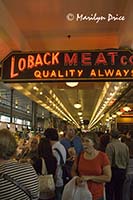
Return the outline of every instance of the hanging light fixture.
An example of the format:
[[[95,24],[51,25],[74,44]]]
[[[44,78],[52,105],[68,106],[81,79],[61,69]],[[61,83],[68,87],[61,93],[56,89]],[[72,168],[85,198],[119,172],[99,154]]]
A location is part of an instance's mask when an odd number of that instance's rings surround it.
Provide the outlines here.
[[[75,108],[77,109],[81,108],[81,105],[78,98],[78,88],[77,91],[77,101],[74,105]]]
[[[127,112],[131,110],[131,108],[130,107],[126,105],[126,106],[123,107],[123,110]]]
[[[70,87],[75,87],[80,83],[78,82],[66,82],[66,85]]]
[[[118,116],[116,114],[112,114],[112,118],[116,118]]]
[[[81,116],[82,114],[81,110],[80,112],[79,110],[78,115]]]
[[[121,111],[117,111],[116,114],[120,116],[122,113]]]
[[[77,102],[77,103],[74,104],[74,107],[78,109],[81,108],[81,104]]]
[[[26,107],[28,115],[30,112],[30,108],[29,103]]]
[[[16,99],[15,102],[15,108],[18,108],[18,99]]]

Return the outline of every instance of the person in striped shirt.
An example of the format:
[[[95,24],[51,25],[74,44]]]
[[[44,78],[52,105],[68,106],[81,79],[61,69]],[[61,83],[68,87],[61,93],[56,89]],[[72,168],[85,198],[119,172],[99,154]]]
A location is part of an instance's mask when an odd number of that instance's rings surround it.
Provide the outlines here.
[[[14,159],[17,146],[17,143],[14,136],[12,134],[8,129],[1,129],[0,132],[0,199],[3,200],[30,200],[28,199],[37,200],[39,197],[39,184],[38,177],[34,169],[31,164],[27,163],[20,163]],[[7,176],[11,178],[11,179],[16,181],[12,182]]]

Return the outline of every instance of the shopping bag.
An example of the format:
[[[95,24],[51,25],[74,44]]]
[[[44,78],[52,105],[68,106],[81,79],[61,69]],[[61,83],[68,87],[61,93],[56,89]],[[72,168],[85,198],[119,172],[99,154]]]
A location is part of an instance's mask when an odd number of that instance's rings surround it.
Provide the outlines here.
[[[87,183],[86,181],[82,186],[77,186],[75,183],[75,181],[76,177],[75,177],[73,178],[65,185],[62,196],[62,200],[69,200],[67,199],[74,200],[92,200],[92,195],[88,188]]]
[[[47,174],[49,175],[40,175],[39,177],[40,191],[41,192],[52,192],[53,191],[54,193],[55,189],[55,186],[54,179],[52,174]]]
[[[42,173],[43,174],[39,175],[39,179],[40,193],[40,198],[44,197],[47,198],[45,197],[49,198],[54,196],[55,194],[55,185],[54,178],[52,174],[48,174],[47,171],[45,162],[43,158],[42,159]]]

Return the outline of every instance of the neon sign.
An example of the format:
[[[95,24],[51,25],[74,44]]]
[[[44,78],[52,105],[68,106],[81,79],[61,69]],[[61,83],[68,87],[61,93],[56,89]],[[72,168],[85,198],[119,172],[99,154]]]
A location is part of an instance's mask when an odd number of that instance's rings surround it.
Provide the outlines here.
[[[23,81],[27,82],[32,81],[53,81],[51,80],[58,81],[72,81],[79,80],[88,81],[103,80],[107,81],[122,80],[133,80],[133,53],[129,50],[99,50],[95,51],[65,51],[43,52],[13,52],[3,60],[2,65],[2,80],[6,82],[16,82]]]

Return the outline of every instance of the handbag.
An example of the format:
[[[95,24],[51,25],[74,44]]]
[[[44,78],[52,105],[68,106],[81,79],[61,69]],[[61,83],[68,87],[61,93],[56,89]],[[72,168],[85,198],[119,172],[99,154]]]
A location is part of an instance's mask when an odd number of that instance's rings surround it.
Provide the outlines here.
[[[30,191],[25,188],[25,186],[24,186],[18,182],[13,178],[9,175],[7,174],[1,173],[0,176],[1,178],[5,178],[4,179],[9,181],[15,185],[19,188],[24,192],[26,193],[26,194],[30,199],[31,200],[33,199],[33,197],[30,192]]]
[[[55,184],[54,179],[52,174],[48,174],[45,162],[46,161],[42,158],[41,157],[42,163],[42,169],[41,173],[43,174],[39,175],[39,180],[40,190],[40,194],[41,198],[45,196],[45,197],[48,196],[46,197],[51,197],[55,195]]]

